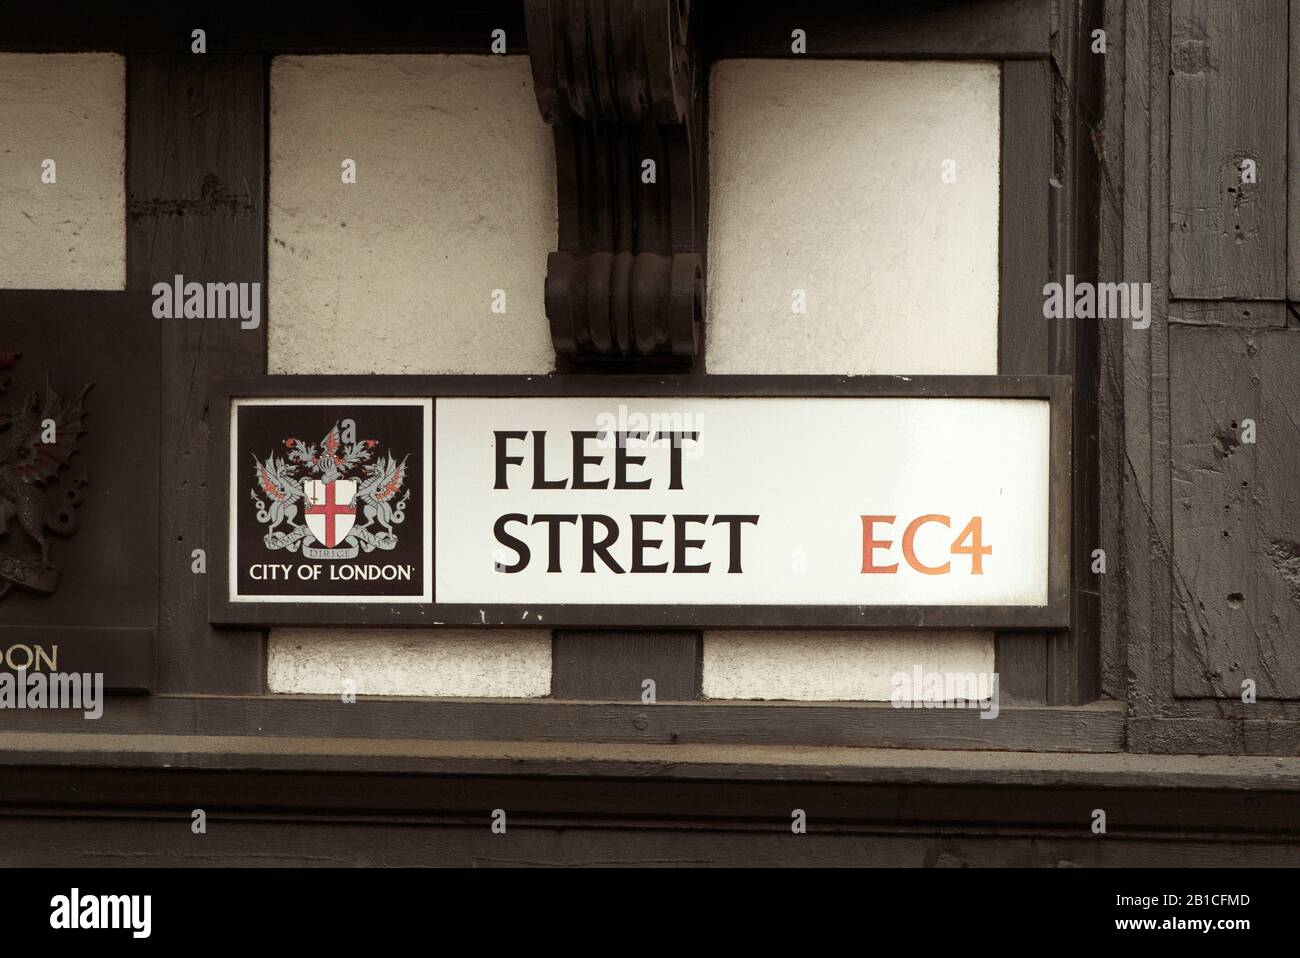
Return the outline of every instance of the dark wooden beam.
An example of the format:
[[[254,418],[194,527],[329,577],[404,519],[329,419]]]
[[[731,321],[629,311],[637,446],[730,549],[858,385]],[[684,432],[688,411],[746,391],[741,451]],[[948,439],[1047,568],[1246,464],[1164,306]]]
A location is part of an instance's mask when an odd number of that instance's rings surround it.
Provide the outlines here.
[[[1288,205],[1287,255],[1288,261],[1288,288],[1287,297],[1293,304],[1300,304],[1300,221],[1300,106],[1300,45],[1300,4],[1293,1],[1290,5],[1288,122],[1289,140],[1287,153],[1289,166],[1287,175],[1289,188]]]
[[[262,324],[256,329],[243,329],[238,321],[163,319],[161,333],[161,386],[162,390],[159,649],[158,682],[163,692],[242,693],[262,691],[264,666],[262,633],[250,630],[215,632],[207,625],[207,579],[192,571],[192,551],[204,548],[209,558],[224,546],[222,516],[205,513],[209,434],[222,434],[209,419],[208,387],[215,379],[234,374],[257,375],[265,372],[267,59],[261,55],[131,55],[127,62],[127,289],[144,292],[180,273],[187,282],[260,283]]]
[[[6,4],[0,15],[0,51],[53,52],[102,51],[147,54],[190,54],[192,30],[205,29],[208,55],[354,52],[359,53],[491,53],[492,30],[505,30],[508,54],[528,52],[520,0],[476,0],[472,3],[419,3],[373,0],[362,8],[264,4],[253,10],[215,0],[140,0],[125,7],[86,0],[54,0],[37,8],[20,4]]]
[[[689,631],[619,632],[615,631],[591,632],[572,630],[555,630],[552,663],[552,696],[557,699],[638,702],[643,700],[647,679],[653,682],[654,702],[689,701],[698,697],[702,644],[701,633]]]
[[[1245,0],[1235,3],[1211,3],[1177,0],[1170,6],[1172,23],[1169,119],[1170,235],[1169,291],[1172,298],[1237,299],[1285,299],[1287,282],[1287,122],[1288,0]],[[1255,177],[1247,178],[1246,161],[1255,163]]]
[[[1106,573],[1099,578],[1099,694],[1121,701],[1127,697],[1124,590],[1120,588],[1123,556],[1123,490],[1129,476],[1124,452],[1123,379],[1123,354],[1126,330],[1123,324],[1102,323],[1098,331],[1098,392],[1097,415],[1098,451],[1099,546],[1108,558]],[[1136,279],[1125,270],[1125,164],[1128,117],[1126,65],[1130,47],[1125,23],[1129,12],[1121,5],[1106,2],[1102,26],[1109,41],[1103,64],[1104,86],[1104,135],[1100,141],[1100,194],[1098,204],[1098,275],[1101,282],[1118,282]]]
[[[1038,375],[1048,370],[1049,321],[1042,316],[1042,288],[1048,278],[1049,194],[1052,152],[1051,80],[1048,63],[1040,60],[1006,61],[1002,69],[998,372],[1002,375]],[[1000,690],[1009,703],[1023,705],[1047,703],[1047,637],[1044,632],[1002,631],[995,634],[995,664]]]
[[[472,3],[413,4],[394,0],[376,0],[366,6],[364,17],[344,7],[312,9],[309,16],[293,5],[264,5],[253,17],[216,0],[178,3],[171,0],[141,0],[125,10],[89,0],[53,0],[38,7],[10,3],[0,14],[0,51],[31,52],[116,51],[126,53],[188,53],[193,28],[206,29],[211,53],[489,53],[492,30],[505,30],[509,55],[530,52],[520,0],[476,0]],[[697,0],[706,58],[790,56],[790,31],[799,27],[809,34],[809,57],[1008,59],[1048,57],[1051,26],[1051,0],[922,0],[904,5],[846,4],[839,0],[810,0],[794,5],[778,0],[760,0],[743,5]]]
[[[1043,286],[1049,279],[1049,199],[1051,191],[1053,126],[1052,107],[1052,83],[1049,64],[1039,61],[1011,61],[1002,65],[1002,96],[999,297],[999,375],[1035,375],[1049,371],[1049,335],[1052,322],[1043,315]]]
[[[1292,454],[1300,440],[1294,411],[1300,407],[1300,329],[1246,330],[1205,326],[1177,326],[1170,331],[1172,477],[1179,503],[1173,514],[1173,549],[1180,560],[1175,577],[1173,690],[1176,697],[1240,700],[1245,680],[1252,682],[1258,698],[1300,699],[1300,528],[1296,520],[1294,491],[1300,484],[1300,459]],[[1243,419],[1256,421],[1259,431],[1255,444],[1241,442]]]
[[[156,734],[290,736],[372,740],[407,739],[489,740],[505,742],[619,742],[640,744],[707,743],[723,745],[821,745],[863,747],[1109,752],[1123,748],[1124,713],[1116,704],[1078,708],[1004,707],[995,719],[982,719],[980,710],[936,708],[898,709],[887,703],[686,702],[567,702],[551,700],[478,700],[362,698],[350,705],[335,697],[266,695],[250,696],[169,696],[115,700],[95,724],[97,733],[133,735]],[[81,714],[16,711],[7,714],[5,728],[14,732],[84,732]]]
[[[902,4],[854,3],[820,0],[791,3],[780,0],[753,0],[742,5],[722,2],[702,4],[702,38],[708,58],[791,57],[791,31],[804,29],[807,39],[807,56],[815,58],[927,58],[990,59],[1047,58],[1052,27],[1052,3],[1048,0],[929,0]]]
[[[1094,550],[1101,547],[1098,409],[1101,323],[1119,321],[1063,319],[1049,323],[1049,372],[1072,377],[1072,457],[1070,517],[1070,630],[1050,633],[1048,647],[1048,704],[1079,704],[1095,700],[1100,695],[1100,590],[1104,577],[1092,571]],[[1103,24],[1102,0],[1083,0],[1065,5],[1053,38],[1055,155],[1051,204],[1052,231],[1049,242],[1051,279],[1064,284],[1069,276],[1096,283],[1099,267],[1100,166],[1097,143],[1102,131],[1103,89],[1103,56],[1092,51],[1092,31]]]
[[[1105,837],[1058,829],[951,828],[940,825],[850,828],[820,824],[811,817],[808,835],[791,836],[788,809],[781,823],[702,828],[694,823],[675,828],[648,817],[643,827],[630,827],[627,820],[590,819],[577,825],[547,819],[511,818],[509,838],[491,832],[481,811],[455,816],[381,817],[342,821],[326,816],[295,818],[257,813],[209,815],[210,831],[199,840],[189,834],[189,813],[172,808],[149,814],[65,817],[48,827],[35,827],[29,815],[0,816],[0,835],[9,865],[27,868],[266,867],[338,868],[373,867],[672,867],[729,866],[739,869],[892,866],[898,869],[880,882],[916,882],[897,902],[920,900],[935,893],[933,868],[1054,868],[1052,892],[1061,901],[1085,900],[1100,888],[1083,869],[1147,867],[1223,869],[1283,868],[1294,864],[1299,849],[1290,835],[1257,834],[1250,837],[1188,829],[1175,833],[1113,833]],[[166,930],[161,914],[182,917],[192,889],[180,883],[181,895],[163,896],[161,881],[153,883],[155,936]],[[984,921],[992,900],[954,894],[951,900],[968,906],[970,923]],[[1044,937],[1055,932],[1055,908],[1039,911]],[[549,918],[551,902],[532,897],[539,925]],[[370,873],[356,879],[372,891],[383,876]],[[376,909],[393,907],[385,885],[376,901]],[[256,894],[263,887],[241,875],[245,894]],[[338,929],[318,925],[320,937],[329,932],[338,946]],[[1033,917],[1016,920],[1021,931],[1034,929]],[[334,781],[326,778],[302,787],[330,788]],[[998,801],[1015,802],[1021,793],[1001,793]],[[1231,878],[1234,892],[1243,888],[1239,872]],[[606,876],[596,875],[570,881],[601,882]],[[116,889],[129,888],[128,878],[117,878]],[[99,785],[88,777],[85,787],[93,792]],[[971,797],[957,791],[954,803]],[[618,791],[640,787],[626,782]],[[39,885],[25,882],[27,892]]]
[[[692,828],[784,832],[788,841],[792,808],[804,809],[815,833],[859,834],[902,828],[913,833],[932,829],[1075,834],[1096,844],[1138,838],[1296,841],[1300,830],[1300,759],[1086,756],[847,749],[744,748],[685,745],[642,747],[566,743],[533,747],[430,741],[371,743],[354,740],[216,738],[197,741],[185,736],[58,736],[58,752],[44,752],[0,733],[0,820],[38,811],[96,819],[107,829],[109,816],[176,820],[176,846],[193,840],[186,826],[192,809],[204,808],[210,825],[254,817],[286,823],[326,817],[336,823],[400,818],[435,825],[475,822],[486,835],[492,809],[506,809],[511,829],[542,827]],[[1091,809],[1106,810],[1107,833],[1099,838],[1091,833]]]

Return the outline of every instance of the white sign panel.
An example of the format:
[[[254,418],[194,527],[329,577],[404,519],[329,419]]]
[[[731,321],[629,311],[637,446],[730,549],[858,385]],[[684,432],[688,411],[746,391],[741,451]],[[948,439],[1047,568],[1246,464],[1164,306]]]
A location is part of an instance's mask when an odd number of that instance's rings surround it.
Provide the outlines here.
[[[1034,398],[506,398],[440,397],[435,400],[434,602],[440,604],[850,606],[1047,606],[1049,566],[1049,400]]]

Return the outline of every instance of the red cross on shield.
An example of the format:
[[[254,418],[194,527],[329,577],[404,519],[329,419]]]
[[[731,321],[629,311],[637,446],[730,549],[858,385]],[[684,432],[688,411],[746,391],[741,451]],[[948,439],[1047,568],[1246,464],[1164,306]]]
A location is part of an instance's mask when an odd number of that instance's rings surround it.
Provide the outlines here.
[[[315,538],[327,548],[333,548],[344,539],[353,526],[356,518],[355,501],[357,483],[352,480],[336,480],[327,482],[313,479],[303,483],[307,506],[305,517],[306,525]]]

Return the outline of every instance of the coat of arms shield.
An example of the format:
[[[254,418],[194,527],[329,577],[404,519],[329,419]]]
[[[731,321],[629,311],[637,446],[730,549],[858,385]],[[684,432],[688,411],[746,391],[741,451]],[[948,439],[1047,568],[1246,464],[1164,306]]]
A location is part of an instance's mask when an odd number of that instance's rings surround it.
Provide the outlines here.
[[[341,479],[329,481],[310,479],[303,483],[303,491],[307,507],[304,514],[306,525],[316,540],[329,549],[335,548],[347,535],[354,525],[356,517],[355,498],[358,484],[353,480]]]

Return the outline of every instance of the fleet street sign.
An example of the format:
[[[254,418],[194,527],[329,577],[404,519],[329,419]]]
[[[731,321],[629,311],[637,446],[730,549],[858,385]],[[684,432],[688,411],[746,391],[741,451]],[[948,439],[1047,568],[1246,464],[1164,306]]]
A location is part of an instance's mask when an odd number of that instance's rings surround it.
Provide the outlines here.
[[[595,588],[614,604],[851,605],[1047,605],[1049,407],[1045,401],[885,398],[518,399],[446,397],[437,400],[436,552],[466,560],[440,565],[434,575],[439,601],[571,604],[589,601]]]
[[[210,612],[217,624],[389,624],[423,626],[649,626],[827,628],[902,626],[1041,628],[1066,624],[1069,386],[1057,377],[718,377],[690,378],[457,376],[453,377],[271,377],[223,386],[213,401],[227,426],[214,456],[214,514],[227,518],[226,541],[213,571]]]

